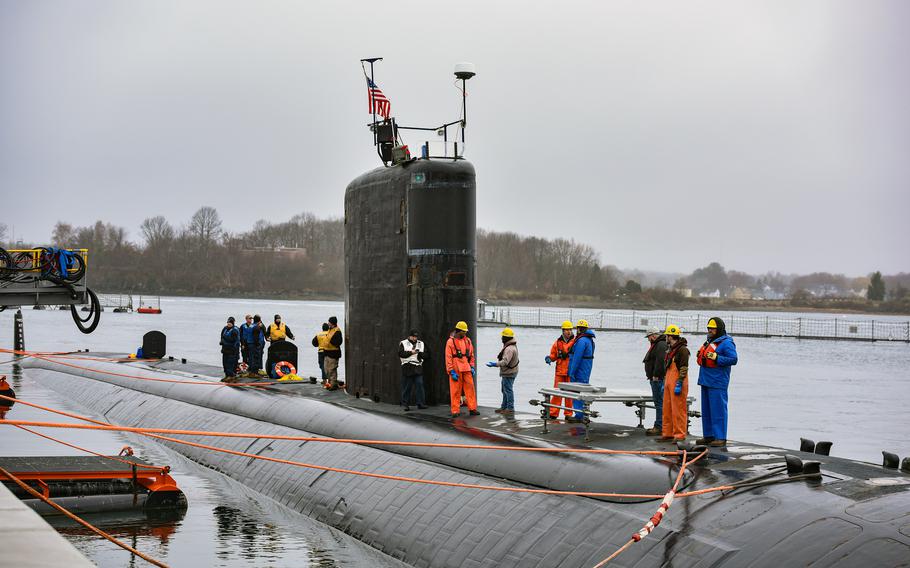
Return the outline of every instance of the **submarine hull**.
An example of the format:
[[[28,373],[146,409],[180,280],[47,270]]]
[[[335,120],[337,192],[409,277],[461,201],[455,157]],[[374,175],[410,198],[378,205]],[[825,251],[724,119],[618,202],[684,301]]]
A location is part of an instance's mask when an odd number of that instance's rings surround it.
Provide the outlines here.
[[[389,168],[379,168],[361,176],[348,185],[345,196],[345,253],[346,305],[345,368],[347,393],[388,402],[398,402],[401,396],[401,372],[397,351],[398,343],[416,328],[429,351],[424,365],[424,382],[428,404],[448,404],[449,388],[444,362],[445,343],[456,321],[466,321],[476,347],[476,185],[474,168],[468,161],[439,161],[419,160]]]
[[[652,492],[659,478],[664,492],[676,477],[674,465],[639,456],[599,456],[592,462],[575,455],[518,457],[524,453],[434,448],[413,455],[405,448],[240,438],[187,437],[193,440],[247,453],[381,475],[399,475],[454,484],[443,487],[299,467],[164,442],[169,447],[203,465],[223,473],[293,509],[343,531],[412,566],[478,566],[591,567],[620,547],[655,513],[658,501],[616,502],[573,496],[475,489],[467,486],[477,484],[522,490],[553,487],[567,481],[576,490],[614,488]],[[693,567],[698,566],[762,567],[799,566],[906,566],[910,557],[910,474],[839,458],[789,450],[785,453],[821,462],[822,481],[788,483],[785,473],[774,486],[677,499],[655,531],[623,553],[616,565]],[[453,420],[443,418],[446,408],[404,415],[394,406],[325,391],[317,385],[302,384],[295,393],[263,392],[194,384],[219,369],[201,365],[81,362],[77,364],[35,358],[25,363],[27,375],[118,425],[338,437],[368,431],[372,438],[526,445],[579,444],[576,428],[556,424],[549,435],[540,438],[539,422],[525,417],[516,422],[489,415]],[[713,449],[684,479],[690,489],[727,485],[768,471],[783,463],[784,450],[728,441],[727,449]],[[589,447],[655,449],[652,440],[633,428],[598,423]]]

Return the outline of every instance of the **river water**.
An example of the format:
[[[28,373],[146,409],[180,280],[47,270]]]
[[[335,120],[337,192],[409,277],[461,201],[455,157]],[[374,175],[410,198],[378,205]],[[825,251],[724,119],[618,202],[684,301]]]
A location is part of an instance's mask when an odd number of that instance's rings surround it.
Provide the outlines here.
[[[791,448],[798,447],[800,437],[833,441],[832,455],[880,463],[882,449],[910,457],[910,416],[903,404],[910,386],[910,345],[904,343],[736,338],[740,363],[733,369],[730,393],[730,439]],[[174,566],[396,566],[400,564],[353,539],[283,507],[150,441],[103,432],[56,430],[50,434],[97,451],[116,453],[123,444],[132,445],[145,460],[172,466],[172,474],[187,495],[190,507],[182,519],[154,521],[111,517],[94,519],[108,530]],[[337,302],[161,298],[162,315],[104,313],[100,327],[91,335],[80,334],[66,311],[24,310],[26,348],[37,351],[77,350],[135,352],[145,331],[156,328],[167,335],[169,354],[220,366],[218,335],[229,314],[241,321],[245,313],[260,313],[267,322],[279,312],[294,333],[301,348],[299,375],[318,375],[315,350],[309,351],[309,340],[329,316],[336,315],[343,328],[344,305]],[[641,363],[648,341],[638,333],[599,333],[592,383],[618,390],[648,392]],[[516,410],[537,412],[528,402],[541,386],[551,386],[553,369],[542,361],[559,330],[515,328],[522,363],[516,384]],[[500,396],[498,375],[481,363],[495,358],[500,344],[498,328],[481,327],[478,331],[478,394],[481,405],[499,406]],[[72,450],[15,429],[0,438],[0,455],[68,455]],[[70,525],[61,530],[99,566],[124,566],[129,554]],[[14,386],[21,398],[82,412],[26,376],[17,378]],[[638,423],[632,409],[621,405],[600,405],[601,421],[632,425]],[[10,310],[0,314],[0,346],[12,347],[13,314]],[[11,418],[46,420],[47,414],[18,405],[9,413]],[[694,351],[704,338],[689,335],[690,348]],[[691,433],[700,435],[700,422],[694,419]],[[389,337],[389,348],[393,351],[401,338]],[[11,373],[10,364],[2,364],[0,373]]]

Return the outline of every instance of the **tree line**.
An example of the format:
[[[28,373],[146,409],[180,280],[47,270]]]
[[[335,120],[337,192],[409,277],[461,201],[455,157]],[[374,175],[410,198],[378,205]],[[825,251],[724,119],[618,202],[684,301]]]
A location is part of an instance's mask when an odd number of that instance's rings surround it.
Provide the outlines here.
[[[343,219],[321,219],[304,212],[282,222],[257,221],[249,231],[235,233],[225,227],[216,209],[202,206],[185,224],[176,226],[162,216],[149,217],[139,225],[139,242],[130,241],[125,228],[101,221],[81,227],[58,221],[50,238],[53,246],[89,249],[89,285],[98,291],[190,295],[250,295],[288,297],[343,297]],[[532,300],[561,296],[605,301],[626,299],[659,303],[681,302],[690,297],[741,297],[745,294],[764,299],[862,298],[907,302],[910,298],[910,274],[883,275],[878,272],[861,278],[823,272],[801,275],[787,275],[771,272],[759,276],[728,269],[714,262],[685,274],[673,275],[624,270],[602,263],[599,253],[589,245],[565,238],[546,239],[507,232],[477,230],[477,287],[481,296],[500,301],[513,299]],[[0,224],[0,244],[6,240],[6,227]]]

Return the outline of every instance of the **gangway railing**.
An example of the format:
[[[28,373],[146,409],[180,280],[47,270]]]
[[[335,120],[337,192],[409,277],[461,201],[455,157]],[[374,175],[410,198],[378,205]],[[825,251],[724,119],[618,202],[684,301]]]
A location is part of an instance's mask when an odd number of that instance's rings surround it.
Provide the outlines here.
[[[551,327],[558,328],[564,320],[586,319],[594,329],[609,331],[643,332],[652,327],[664,328],[671,323],[679,326],[684,334],[703,333],[711,315],[652,311],[620,311],[577,308],[539,308],[485,305],[478,323],[498,323],[516,327]],[[721,315],[730,334],[748,337],[787,337],[801,339],[853,340],[860,341],[897,341],[910,343],[910,321],[870,319],[821,318],[762,315]]]

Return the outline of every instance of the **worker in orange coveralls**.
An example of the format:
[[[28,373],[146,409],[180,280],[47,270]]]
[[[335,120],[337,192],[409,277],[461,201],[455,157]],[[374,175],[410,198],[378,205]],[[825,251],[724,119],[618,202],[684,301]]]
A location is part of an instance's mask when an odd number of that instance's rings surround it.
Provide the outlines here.
[[[569,356],[569,352],[574,342],[573,325],[571,321],[565,321],[562,325],[562,333],[555,341],[552,346],[549,355],[545,357],[545,362],[549,365],[555,361],[556,365],[554,383],[554,388],[559,388],[559,383],[564,382],[569,382],[568,374]],[[560,397],[551,397],[550,402],[555,405],[570,408],[572,403],[570,399],[564,399]],[[549,414],[551,419],[557,419],[559,414],[559,408],[549,408]],[[572,415],[573,411],[569,409],[564,409],[564,417],[568,417]]]
[[[681,336],[679,327],[671,324],[667,326],[664,334],[667,339],[667,350],[665,357],[664,397],[663,401],[662,436],[658,441],[678,441],[685,440],[687,434],[688,418],[687,410],[688,384],[688,369],[690,352],[687,346],[687,340]]]
[[[476,377],[475,354],[471,339],[467,337],[468,327],[465,321],[458,321],[453,332],[446,342],[445,357],[446,370],[450,378],[450,391],[451,413],[453,418],[460,416],[460,404],[462,392],[464,393],[469,411],[471,415],[478,415],[475,385],[474,381]]]

